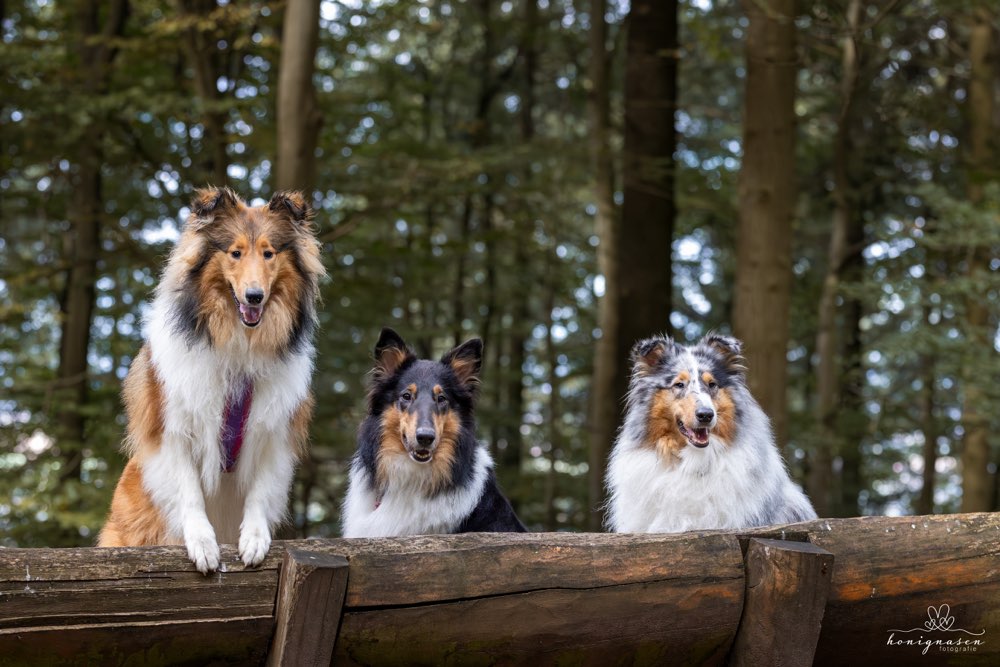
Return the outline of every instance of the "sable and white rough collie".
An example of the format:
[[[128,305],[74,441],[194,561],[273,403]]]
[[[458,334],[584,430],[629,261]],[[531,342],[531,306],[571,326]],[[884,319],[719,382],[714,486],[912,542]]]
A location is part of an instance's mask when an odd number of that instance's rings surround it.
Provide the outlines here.
[[[122,390],[129,423],[123,448],[130,458],[115,490],[109,517],[99,537],[99,547],[183,544],[198,570],[204,573],[219,568],[219,542],[238,544],[240,556],[247,567],[261,563],[270,547],[272,529],[283,519],[295,465],[305,448],[313,404],[310,388],[314,352],[311,339],[316,320],[317,281],[325,273],[311,225],[311,210],[300,193],[279,192],[265,206],[249,207],[230,189],[197,190],[182,236],[170,256],[145,321],[145,343],[133,361]]]
[[[800,488],[792,482],[776,446],[768,418],[747,389],[740,341],[733,338],[710,334],[693,346],[682,346],[663,336],[643,340],[634,345],[631,356],[632,370],[625,420],[610,457],[606,480],[609,491],[607,525],[615,532],[677,532],[706,529],[736,529],[814,519],[817,514]]]
[[[473,413],[482,361],[483,345],[481,339],[472,339],[450,350],[438,361],[417,359],[399,335],[386,327],[376,345],[367,416],[359,428],[358,449],[350,468],[349,488],[343,507],[343,537],[382,537],[418,534],[476,532],[522,532],[526,531],[497,485],[489,452],[477,440]]]

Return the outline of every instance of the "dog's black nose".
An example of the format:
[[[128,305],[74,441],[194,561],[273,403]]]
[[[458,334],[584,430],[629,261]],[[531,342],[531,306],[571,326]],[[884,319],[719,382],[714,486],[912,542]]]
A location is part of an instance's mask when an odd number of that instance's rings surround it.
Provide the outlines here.
[[[699,423],[706,424],[712,421],[714,417],[715,413],[711,408],[698,408],[695,413],[695,415]]]
[[[418,428],[416,432],[416,439],[419,446],[425,448],[430,448],[434,442],[436,435],[435,429],[429,428]]]
[[[264,293],[262,289],[258,288],[248,288],[245,293],[245,297],[248,303],[252,305],[258,305],[263,301]]]

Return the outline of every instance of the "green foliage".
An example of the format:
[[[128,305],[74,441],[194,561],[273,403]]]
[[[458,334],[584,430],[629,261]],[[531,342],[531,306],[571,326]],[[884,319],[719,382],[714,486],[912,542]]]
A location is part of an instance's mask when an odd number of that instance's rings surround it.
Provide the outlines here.
[[[479,433],[499,460],[501,481],[531,528],[582,529],[587,523],[587,402],[597,299],[603,285],[596,271],[592,186],[587,153],[587,2],[542,0],[534,33],[525,19],[526,2],[323,2],[315,81],[323,121],[318,149],[317,222],[330,277],[322,286],[311,457],[295,481],[290,533],[335,536],[374,341],[381,325],[395,326],[422,354],[437,355],[458,340],[480,334],[487,344]],[[84,93],[85,70],[74,47],[81,35],[70,5],[35,0],[5,10],[0,48],[0,221],[0,545],[89,545],[100,526],[122,465],[120,383],[141,341],[141,315],[194,189],[213,179],[206,114],[224,117],[229,184],[249,198],[271,195],[281,3],[221,3],[206,15],[181,15],[161,3],[133,0],[123,37],[115,38],[107,92]],[[1000,192],[987,187],[984,204],[971,206],[964,195],[962,103],[968,74],[957,26],[962,6],[923,0],[903,4],[858,37],[865,61],[851,134],[851,200],[865,224],[863,262],[839,296],[861,302],[861,407],[841,414],[843,432],[862,432],[863,512],[908,512],[918,488],[923,434],[917,405],[926,358],[935,359],[935,425],[942,457],[938,509],[955,509],[960,492],[955,456],[961,442],[962,370],[972,363],[988,377],[1000,377],[996,349],[970,345],[963,318],[966,294],[981,294],[991,306],[991,332],[996,332],[997,272],[966,277],[965,253],[974,242],[998,248]],[[731,321],[746,21],[736,0],[680,4],[682,46],[679,89],[674,329],[689,340]],[[819,441],[813,425],[816,308],[831,228],[832,140],[839,110],[841,3],[818,2],[800,16],[799,177],[789,382],[791,417],[790,467],[800,479]],[[91,334],[87,405],[67,404],[56,381],[67,264],[74,236],[69,221],[81,138],[100,130],[104,217]],[[58,414],[73,409],[87,417],[82,472],[66,475],[69,452],[50,438]],[[198,96],[185,39],[193,30],[204,37],[221,75],[213,101]],[[613,120],[620,135],[622,43],[627,8],[611,2]],[[532,34],[537,54],[529,91],[527,52]],[[553,385],[559,388],[558,410],[550,409]],[[876,2],[864,14],[874,22]]]

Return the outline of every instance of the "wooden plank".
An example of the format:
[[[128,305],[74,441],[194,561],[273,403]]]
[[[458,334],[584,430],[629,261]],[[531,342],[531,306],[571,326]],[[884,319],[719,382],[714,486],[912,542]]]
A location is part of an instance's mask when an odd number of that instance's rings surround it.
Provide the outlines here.
[[[159,622],[131,623],[125,620],[112,624],[0,629],[0,667],[81,667],[121,665],[142,665],[146,667],[157,667],[162,665],[200,667],[206,665],[263,665],[273,625],[272,617],[240,618],[223,621]]]
[[[493,535],[478,547],[435,553],[396,554],[395,558],[365,570],[356,561],[377,553],[352,555],[349,591],[354,587],[356,604],[346,608],[333,661],[338,665],[529,664],[533,665],[682,664],[719,664],[724,660],[738,624],[744,588],[742,556],[735,537],[721,534],[701,534],[696,537],[621,535],[545,535],[497,541]],[[426,565],[425,581],[441,602],[408,603],[409,593],[390,606],[370,606],[369,590],[377,600],[390,599],[389,585],[410,591],[421,582],[419,563]],[[365,589],[356,588],[355,572],[364,576]],[[463,542],[470,548],[475,539]]]
[[[275,635],[267,660],[268,667],[287,666],[327,667],[330,663],[337,635],[348,579],[348,561],[343,557],[317,553],[296,549],[288,549],[284,556],[279,583]]]
[[[834,562],[834,554],[808,543],[752,538],[749,543],[746,558],[746,590],[741,620],[728,662],[735,667],[754,667],[760,665],[779,667],[806,667],[812,665],[830,586]]]
[[[913,663],[922,665],[953,664],[970,665],[1000,665],[1000,513],[910,517],[869,517],[821,520],[791,526],[793,530],[807,529],[812,543],[835,554],[836,564],[814,664],[882,667],[887,664]],[[927,630],[932,608],[937,609],[946,604],[953,621],[952,630]],[[962,646],[932,644],[924,654],[924,644],[889,644],[890,638],[895,642],[906,640],[931,642],[982,641],[982,645]],[[780,538],[781,528],[757,530],[755,535]],[[976,637],[956,630],[985,633]],[[918,630],[892,634],[891,630]]]
[[[273,616],[281,548],[273,550],[260,568],[246,570],[233,547],[223,546],[222,561],[224,570],[205,576],[195,570],[182,547],[46,549],[0,549],[0,628],[97,625],[119,622],[150,622],[230,619]],[[4,648],[0,639],[0,654]]]

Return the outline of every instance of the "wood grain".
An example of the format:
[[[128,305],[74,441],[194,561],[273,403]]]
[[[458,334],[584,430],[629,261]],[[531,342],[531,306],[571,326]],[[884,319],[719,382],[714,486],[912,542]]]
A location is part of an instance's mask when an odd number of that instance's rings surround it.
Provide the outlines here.
[[[268,656],[267,667],[326,667],[330,664],[339,626],[348,578],[348,562],[345,558],[296,549],[288,549],[283,559],[279,583],[275,634]]]
[[[812,664],[827,600],[834,563],[834,555],[809,543],[753,538],[750,542],[746,556],[746,590],[741,621],[728,662],[735,667],[754,667],[758,665],[769,665],[775,667],[808,667]]]
[[[222,547],[225,571],[205,577],[194,570],[181,547],[98,549],[0,549],[0,664],[263,664],[275,626],[275,606],[282,558],[288,548],[347,558],[350,570],[334,660],[340,664],[518,664],[697,664],[723,661],[736,633],[744,603],[745,579],[742,544],[750,554],[753,538],[787,541],[776,553],[806,549],[804,540],[835,555],[836,560],[815,657],[817,665],[946,664],[1000,664],[1000,515],[985,513],[929,517],[832,519],[733,533],[713,532],[666,535],[549,534],[423,536],[383,540],[312,540],[275,543],[261,568],[245,570],[232,547]],[[948,653],[935,646],[924,656],[920,646],[886,645],[893,629],[921,628],[928,619],[928,607],[947,604],[955,627],[985,633],[975,653]]]
[[[849,664],[853,667],[908,663],[924,665],[956,664],[967,665],[1000,665],[1000,513],[969,514],[913,517],[868,517],[821,520],[791,526],[762,529],[753,534],[779,538],[783,530],[790,534],[807,531],[811,543],[833,553],[837,559],[815,659],[816,666]],[[956,627],[985,634],[980,639],[986,642],[974,652],[951,653],[934,646],[924,655],[922,646],[887,645],[892,629],[923,628],[928,618],[928,608],[948,604]],[[914,632],[894,637],[933,640],[969,639],[963,632]]]

